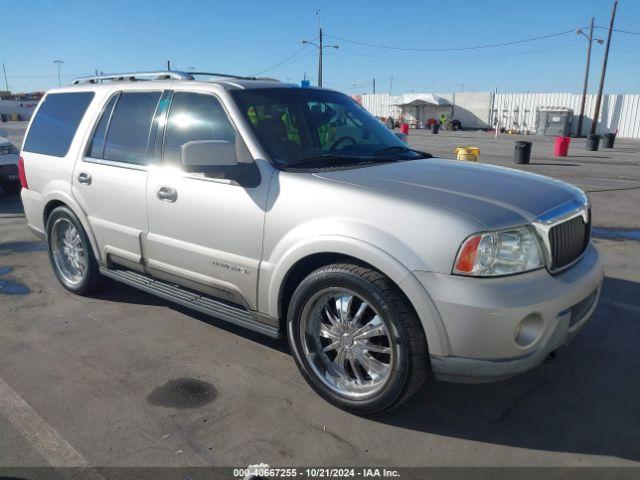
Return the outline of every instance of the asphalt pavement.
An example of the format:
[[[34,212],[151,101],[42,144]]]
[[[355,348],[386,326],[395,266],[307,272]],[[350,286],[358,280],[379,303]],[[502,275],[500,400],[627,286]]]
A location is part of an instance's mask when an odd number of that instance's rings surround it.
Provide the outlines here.
[[[242,466],[264,462],[274,465],[516,466],[640,466],[640,321],[640,143],[618,140],[615,149],[586,152],[583,140],[573,140],[568,158],[552,158],[552,141],[537,137],[492,136],[483,132],[410,132],[410,145],[451,159],[454,146],[471,145],[481,148],[480,161],[513,167],[513,140],[534,140],[532,164],[520,168],[565,180],[587,189],[592,200],[596,242],[605,257],[606,277],[601,301],[593,319],[570,345],[559,351],[555,359],[519,377],[492,384],[464,385],[432,382],[394,413],[362,419],[331,406],[310,390],[297,371],[285,341],[275,341],[185,309],[123,285],[113,284],[101,293],[87,297],[72,296],[58,284],[51,269],[44,245],[27,230],[19,199],[0,196],[0,466],[187,466],[209,465]]]

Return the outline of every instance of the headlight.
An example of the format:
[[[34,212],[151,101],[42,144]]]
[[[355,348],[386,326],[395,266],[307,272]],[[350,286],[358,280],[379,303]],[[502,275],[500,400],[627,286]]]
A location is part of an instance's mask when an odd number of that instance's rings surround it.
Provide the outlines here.
[[[494,232],[489,232],[473,235],[464,241],[458,253],[453,270],[454,274],[474,276],[496,276],[514,274],[537,269],[544,265],[539,242],[531,226],[526,226],[514,229]]]

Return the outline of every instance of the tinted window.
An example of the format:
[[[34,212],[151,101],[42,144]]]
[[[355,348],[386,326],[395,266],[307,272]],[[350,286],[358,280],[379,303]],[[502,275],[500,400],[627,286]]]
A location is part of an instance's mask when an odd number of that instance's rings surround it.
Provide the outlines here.
[[[174,96],[171,104],[164,144],[164,161],[173,162],[179,164],[181,159],[181,146],[187,142],[201,140],[223,140],[235,143],[235,131],[227,117],[223,108],[217,99],[211,95],[177,92]]]
[[[242,113],[249,122],[259,140],[273,159],[283,165],[332,156],[355,162],[367,163],[374,159],[407,160],[425,157],[421,154],[413,152],[378,120],[352,99],[344,94],[324,90],[301,88],[274,88],[270,89],[252,89],[231,91]]]
[[[109,124],[103,158],[109,160],[142,165],[148,163],[147,148],[150,126],[161,92],[123,92],[117,102]]]
[[[94,96],[94,92],[78,92],[76,93],[60,93],[47,95],[39,109],[32,123],[24,145],[25,151],[61,157],[66,156],[78,126],[89,104]]]
[[[104,149],[104,142],[107,128],[110,116],[118,96],[114,95],[108,102],[104,109],[99,122],[95,130],[89,147],[88,154],[90,157],[97,158],[102,158]]]

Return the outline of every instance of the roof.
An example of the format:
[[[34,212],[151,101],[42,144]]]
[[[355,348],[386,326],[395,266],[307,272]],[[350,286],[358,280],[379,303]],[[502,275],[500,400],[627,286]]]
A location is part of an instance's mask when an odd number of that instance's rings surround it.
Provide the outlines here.
[[[106,74],[77,78],[72,81],[71,87],[92,87],[122,85],[143,84],[148,85],[151,81],[155,85],[162,86],[183,82],[191,84],[197,83],[209,85],[213,84],[218,85],[227,90],[238,89],[269,88],[294,88],[298,85],[280,83],[277,79],[254,77],[248,77],[229,74],[202,72],[157,71],[155,72],[130,72],[114,74]]]
[[[449,101],[439,96],[434,94],[424,93],[411,93],[409,94],[402,94],[394,105],[401,106],[433,105],[436,106],[450,105]]]

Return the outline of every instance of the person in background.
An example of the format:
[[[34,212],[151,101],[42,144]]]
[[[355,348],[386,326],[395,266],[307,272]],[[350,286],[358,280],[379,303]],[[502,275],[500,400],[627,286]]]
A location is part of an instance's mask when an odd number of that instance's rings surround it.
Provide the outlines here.
[[[394,127],[394,122],[392,118],[393,117],[387,117],[386,121],[386,125],[388,129],[392,130]]]
[[[446,124],[447,120],[447,118],[445,114],[443,114],[445,113],[441,114],[440,119],[441,127],[444,128]]]

